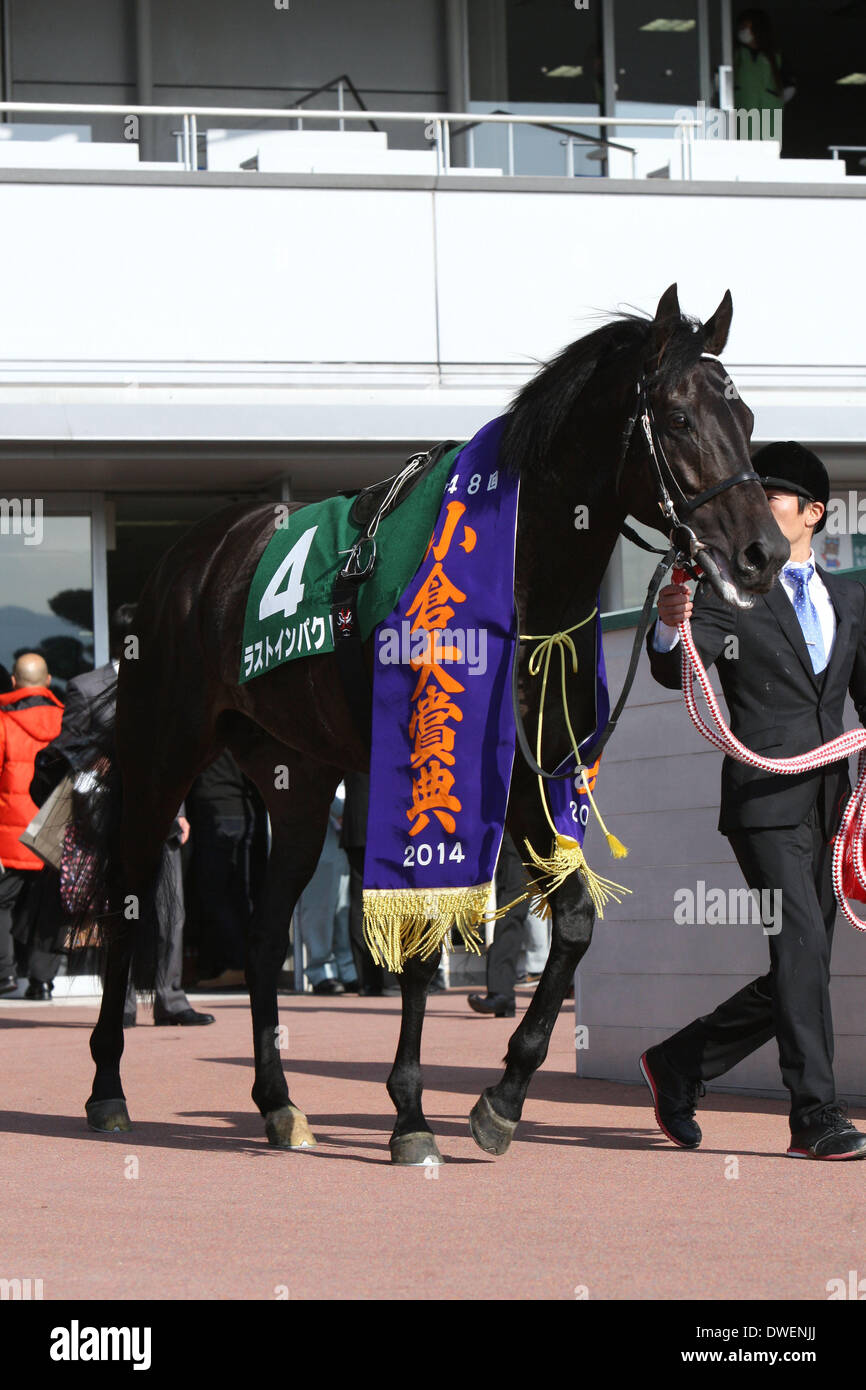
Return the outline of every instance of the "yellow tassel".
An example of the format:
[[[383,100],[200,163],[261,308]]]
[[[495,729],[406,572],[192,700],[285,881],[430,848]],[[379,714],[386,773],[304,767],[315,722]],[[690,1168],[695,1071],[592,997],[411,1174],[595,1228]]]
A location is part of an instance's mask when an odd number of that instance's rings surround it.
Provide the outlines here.
[[[536,854],[528,840],[524,842],[534,866],[540,870],[541,876],[532,882],[536,892],[531,906],[545,918],[550,912],[549,898],[573,872],[579,872],[592,899],[598,918],[603,919],[605,904],[611,900],[621,902],[619,894],[632,893],[629,889],[597,874],[589,867],[581,846],[572,837],[556,834],[549,858],[545,859]]]
[[[616,836],[611,833],[607,833],[606,837],[609,848],[614,858],[622,858],[628,856],[628,850]]]
[[[426,960],[438,949],[451,950],[450,935],[452,927],[456,927],[467,950],[480,955],[484,943],[478,929],[485,916],[492,885],[488,883],[470,887],[425,890],[415,889],[365,889],[363,895],[364,918],[363,923],[364,938],[376,963],[396,973],[401,972],[407,959],[416,956]]]

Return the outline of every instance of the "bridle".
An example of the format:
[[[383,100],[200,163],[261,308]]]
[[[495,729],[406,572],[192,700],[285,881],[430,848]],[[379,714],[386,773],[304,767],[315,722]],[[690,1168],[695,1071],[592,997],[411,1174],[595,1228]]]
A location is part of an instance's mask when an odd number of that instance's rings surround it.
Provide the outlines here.
[[[691,498],[686,497],[667,459],[659,434],[650,402],[647,374],[644,369],[637,383],[637,405],[627,424],[624,432],[618,478],[621,474],[635,427],[640,422],[646,442],[659,507],[670,528],[670,539],[677,563],[692,562],[684,565],[693,578],[697,577],[692,569],[701,551],[707,553],[707,547],[683,518],[690,518],[696,510],[717,495],[741,483],[754,482],[760,484],[760,478],[751,465]],[[647,550],[660,554],[664,552],[647,544],[629,527],[623,527],[624,534]]]
[[[656,594],[667,571],[675,564],[696,580],[701,577],[700,569],[718,571],[708,548],[684,518],[690,519],[695,511],[717,495],[742,483],[755,482],[761,485],[760,477],[750,465],[690,499],[685,495],[666,457],[650,403],[647,373],[644,368],[636,385],[636,406],[625,427],[617,473],[618,488],[634,431],[640,422],[646,443],[659,507],[670,527],[670,547],[666,552],[648,543],[625,521],[620,528],[620,533],[646,551],[662,556],[650,581],[637,627],[628,669],[621,692],[603,733],[592,749],[593,760],[598,759],[616,727],[634,681],[645,636],[651,621]],[[551,773],[544,770],[534,756],[527,738],[519,706],[518,660],[516,656],[512,666],[512,698],[518,745],[532,773],[547,780],[563,780],[580,774],[580,766],[567,772]],[[518,626],[518,643],[522,640]]]

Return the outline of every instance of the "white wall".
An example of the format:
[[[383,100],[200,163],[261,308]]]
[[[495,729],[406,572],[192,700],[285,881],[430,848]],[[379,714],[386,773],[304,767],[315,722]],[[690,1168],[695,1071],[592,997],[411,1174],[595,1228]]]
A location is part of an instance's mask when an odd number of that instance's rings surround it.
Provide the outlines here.
[[[706,317],[730,287],[736,310],[725,362],[758,417],[756,438],[866,439],[866,282],[857,269],[866,234],[866,197],[723,195],[696,187],[683,195],[639,186],[617,193],[576,181],[564,191],[448,180],[311,179],[201,176],[194,182],[171,176],[149,184],[45,175],[42,180],[12,171],[0,175],[0,236],[5,267],[0,402],[0,436],[49,438],[55,429],[86,439],[101,406],[132,425],[122,438],[261,437],[263,391],[267,401],[268,438],[463,437],[498,411],[537,363],[620,307],[653,308],[665,286],[677,279],[683,309]],[[14,431],[3,408],[16,408]]]

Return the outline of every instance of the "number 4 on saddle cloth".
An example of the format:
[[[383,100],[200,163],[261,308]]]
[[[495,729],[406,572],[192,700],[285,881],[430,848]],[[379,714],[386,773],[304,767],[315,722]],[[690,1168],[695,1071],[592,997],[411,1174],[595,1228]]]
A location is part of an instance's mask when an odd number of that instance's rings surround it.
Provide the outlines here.
[[[247,598],[239,678],[241,684],[284,663],[302,657],[333,652],[338,643],[359,647],[389,613],[418,569],[434,528],[452,462],[462,445],[449,442],[432,450],[389,504],[394,479],[388,479],[356,494],[342,495],[289,512],[283,507],[275,508],[275,530],[258,563]],[[349,554],[372,528],[375,532],[375,562],[368,576],[340,580]],[[367,566],[373,549],[365,544],[358,557],[361,566]]]

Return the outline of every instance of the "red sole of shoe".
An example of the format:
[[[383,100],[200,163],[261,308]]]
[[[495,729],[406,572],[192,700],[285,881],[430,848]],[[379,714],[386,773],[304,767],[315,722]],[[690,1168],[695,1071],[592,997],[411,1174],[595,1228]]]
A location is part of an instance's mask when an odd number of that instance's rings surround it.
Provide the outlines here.
[[[642,1075],[651,1092],[656,1122],[663,1133],[673,1144],[686,1150],[695,1149],[699,1145],[688,1145],[676,1139],[666,1128],[659,1115],[657,1090],[646,1062],[646,1052],[641,1056],[639,1064]]]

